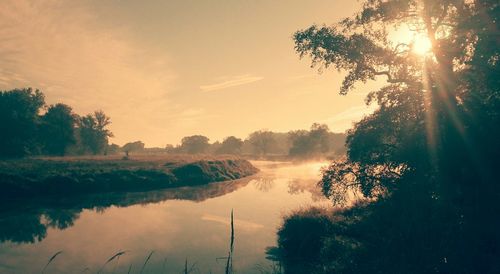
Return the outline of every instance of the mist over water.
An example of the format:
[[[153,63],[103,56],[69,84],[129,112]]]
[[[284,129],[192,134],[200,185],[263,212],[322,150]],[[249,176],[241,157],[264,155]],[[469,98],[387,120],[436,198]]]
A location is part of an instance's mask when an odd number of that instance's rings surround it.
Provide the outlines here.
[[[257,175],[235,181],[216,183],[198,187],[187,187],[142,193],[128,193],[103,196],[96,195],[68,200],[35,202],[21,210],[9,209],[0,213],[1,222],[5,224],[10,220],[17,220],[17,228],[30,226],[31,230],[0,228],[0,273],[39,273],[52,255],[62,251],[47,268],[46,273],[78,273],[85,270],[90,273],[96,273],[109,258],[120,251],[127,251],[123,255],[107,264],[101,273],[126,273],[132,264],[131,273],[138,273],[150,252],[154,251],[143,273],[175,273],[183,271],[186,259],[189,267],[202,273],[223,273],[228,250],[230,234],[230,211],[234,210],[235,241],[233,259],[233,269],[240,273],[258,273],[263,269],[270,269],[272,262],[266,259],[266,247],[276,246],[276,231],[284,216],[293,210],[313,205],[328,206],[332,204],[322,196],[316,184],[320,177],[319,169],[326,163],[313,162],[295,165],[284,162],[254,161],[254,165],[262,170]]]

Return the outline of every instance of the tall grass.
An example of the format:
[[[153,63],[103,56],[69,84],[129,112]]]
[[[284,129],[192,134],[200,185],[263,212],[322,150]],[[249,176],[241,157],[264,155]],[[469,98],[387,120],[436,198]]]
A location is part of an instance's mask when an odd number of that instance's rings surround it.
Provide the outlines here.
[[[43,274],[48,266],[50,265],[52,261],[54,261],[56,257],[62,253],[62,249],[61,251],[56,252],[48,261],[46,265],[44,267],[41,273]]]
[[[140,274],[142,274],[147,264],[154,252],[154,250],[152,250],[147,257],[140,271]]]
[[[228,255],[226,263],[225,274],[229,274],[232,273],[232,260],[234,248],[234,221],[233,208],[231,211],[231,216],[230,225],[231,229],[230,240],[230,246]]]
[[[107,264],[116,259],[120,259],[118,258],[123,255],[128,251],[119,251],[108,259],[98,271],[97,273],[99,274],[104,268]]]

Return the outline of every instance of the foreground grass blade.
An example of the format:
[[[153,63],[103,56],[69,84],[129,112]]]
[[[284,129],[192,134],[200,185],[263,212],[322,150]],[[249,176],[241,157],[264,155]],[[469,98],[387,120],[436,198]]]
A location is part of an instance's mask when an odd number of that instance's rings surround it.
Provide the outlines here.
[[[142,274],[147,264],[151,257],[154,252],[154,250],[150,252],[145,261],[140,271],[140,274]]]
[[[59,251],[55,253],[49,260],[45,266],[42,271],[42,274],[43,274],[46,269],[55,258],[63,252],[61,251]]]
[[[118,252],[109,258],[99,270],[98,273],[99,273],[103,270],[106,265],[115,259],[120,257],[120,256],[125,254],[128,251],[120,251]]]

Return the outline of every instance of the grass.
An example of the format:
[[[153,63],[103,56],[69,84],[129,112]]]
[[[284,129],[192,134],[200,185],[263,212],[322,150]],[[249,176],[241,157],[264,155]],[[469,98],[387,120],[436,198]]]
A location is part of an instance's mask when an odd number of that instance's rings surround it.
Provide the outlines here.
[[[237,179],[251,175],[259,171],[250,162],[231,156],[200,156],[188,155],[136,156],[132,155],[129,160],[122,160],[117,156],[32,158],[0,161],[0,198],[4,199],[37,196],[79,194],[109,192],[121,192],[142,191],[175,187],[199,185],[215,182]]]
[[[234,245],[235,241],[234,218],[233,210],[231,210],[230,221],[230,237],[229,250],[228,257],[224,257],[226,260],[226,264],[224,269],[224,273],[229,274],[234,272],[232,263],[233,259]],[[260,273],[278,274],[282,273],[281,267],[273,264],[268,268],[263,266],[257,265],[256,268]],[[121,250],[110,257],[106,261],[99,269],[97,272],[97,274],[101,273],[110,262],[114,261],[118,261],[120,257],[128,253],[128,250]],[[198,270],[196,267],[196,262],[189,265],[187,257],[184,262],[183,268],[181,273],[187,274]],[[147,265],[150,260],[155,252],[156,251],[152,250],[148,254],[139,272],[137,273],[141,274],[144,273]],[[48,260],[47,264],[43,267],[42,274],[47,268],[63,251],[58,251]],[[167,257],[164,257],[162,264],[162,274],[165,270],[165,266],[167,261]],[[82,272],[82,273],[91,271],[89,267],[86,267]],[[127,273],[131,273],[132,269],[132,264],[130,264]]]

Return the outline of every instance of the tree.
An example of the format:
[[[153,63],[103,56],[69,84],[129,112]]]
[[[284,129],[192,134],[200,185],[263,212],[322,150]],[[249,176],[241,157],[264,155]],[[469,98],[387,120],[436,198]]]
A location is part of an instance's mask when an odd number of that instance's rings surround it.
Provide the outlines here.
[[[292,144],[289,151],[289,155],[297,157],[312,157],[316,156],[323,155],[330,151],[330,133],[328,126],[323,124],[314,123],[311,127],[310,131],[303,130],[290,132],[289,134]]]
[[[346,160],[333,163],[324,170],[321,185],[325,195],[340,204],[348,202],[346,194],[354,192],[372,199],[338,213],[329,229],[333,235],[323,236],[325,244],[319,247],[324,257],[317,261],[321,273],[425,273],[429,272],[466,273],[496,273],[500,268],[498,261],[499,251],[489,247],[500,245],[499,235],[500,221],[490,219],[500,208],[496,201],[500,198],[500,190],[495,169],[499,161],[500,88],[499,71],[500,42],[499,37],[500,4],[496,1],[484,0],[366,0],[359,13],[330,27],[313,26],[294,34],[297,52],[302,56],[309,56],[321,69],[332,67],[347,72],[339,93],[348,94],[356,84],[384,77],[387,85],[369,94],[367,103],[376,102],[379,107],[374,113],[360,121],[348,132]],[[393,29],[404,29],[414,37],[409,41],[393,42],[390,34]],[[425,53],[417,49],[426,38],[431,45]]]
[[[254,153],[258,155],[265,155],[271,152],[272,150],[276,145],[276,141],[275,141],[273,132],[264,130],[260,130],[254,132],[249,135],[248,140],[253,147],[254,149]]]
[[[115,155],[119,153],[121,149],[119,145],[113,143],[109,145],[108,146],[106,149],[108,155]]]
[[[192,135],[194,136],[189,136],[182,138],[181,143],[180,150],[183,152],[191,154],[205,153],[209,147],[209,138],[206,137],[201,135]]]
[[[130,142],[125,144],[122,148],[122,149],[126,154],[127,158],[128,157],[130,152],[136,151],[140,151],[144,150],[145,145],[143,142],[139,141],[134,141],[136,142]]]
[[[221,144],[221,146],[217,149],[216,153],[219,154],[241,154],[241,150],[243,145],[243,141],[240,139],[233,136],[228,136],[230,137],[225,138]]]
[[[302,56],[311,56],[313,64],[326,68],[333,66],[338,69],[348,71],[339,93],[346,94],[353,88],[355,83],[385,77],[387,85],[367,96],[367,104],[376,101],[380,107],[375,113],[357,124],[348,134],[348,162],[374,166],[385,165],[393,172],[398,173],[402,170],[426,170],[437,169],[448,177],[457,175],[453,171],[459,165],[468,164],[481,153],[485,156],[492,153],[480,146],[476,146],[470,142],[472,131],[465,130],[474,124],[467,116],[491,113],[484,121],[488,128],[496,132],[492,122],[498,121],[498,80],[486,77],[498,71],[498,29],[490,24],[498,18],[498,4],[494,1],[410,1],[385,1],[371,0],[364,3],[362,11],[352,18],[348,18],[332,27],[313,26],[294,35],[297,52]],[[390,27],[400,28],[405,24],[416,38],[407,42],[393,43],[388,35]],[[432,46],[424,55],[416,54],[415,48],[419,40],[428,38]],[[471,79],[485,79],[480,90],[471,85]],[[479,104],[486,109],[482,112],[472,108]],[[491,142],[489,148],[499,146]],[[451,159],[450,154],[456,155]]]
[[[81,118],[79,122],[79,127],[80,137],[83,149],[90,152],[94,154],[103,153],[108,144],[108,138],[114,135],[106,128],[111,122],[109,117],[105,115],[103,111],[97,111],[92,114],[89,114]]]
[[[38,129],[39,118],[38,113],[45,104],[43,93],[38,90],[28,89],[16,89],[8,91],[0,91],[0,157],[18,157],[37,152],[38,146],[36,137]]]
[[[56,155],[63,156],[69,146],[75,143],[74,129],[77,117],[72,111],[71,107],[67,105],[58,103],[58,104],[49,106],[48,110],[41,118],[41,135],[44,152],[50,155]]]

